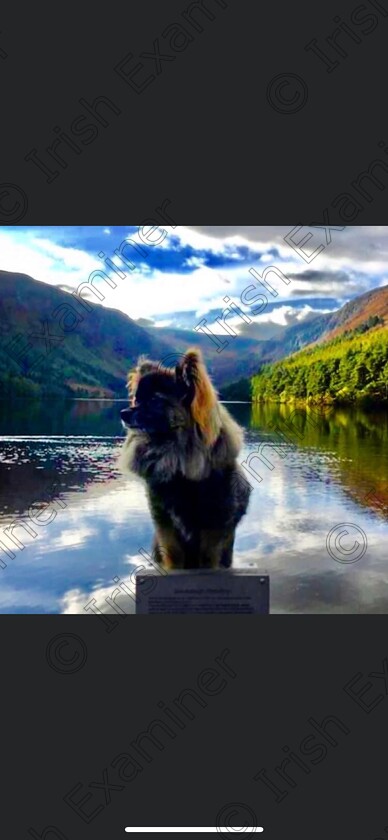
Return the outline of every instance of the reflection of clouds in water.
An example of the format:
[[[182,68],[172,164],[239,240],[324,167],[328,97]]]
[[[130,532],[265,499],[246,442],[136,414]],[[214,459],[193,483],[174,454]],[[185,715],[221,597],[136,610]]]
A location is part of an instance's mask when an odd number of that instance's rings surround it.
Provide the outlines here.
[[[133,528],[133,519],[148,522],[149,518],[146,496],[140,482],[129,482],[129,486],[124,486],[118,489],[114,481],[95,488],[91,487],[81,494],[71,492],[63,495],[66,505],[66,509],[60,509],[52,502],[51,509],[57,510],[57,515],[53,521],[45,527],[33,525],[38,537],[34,539],[25,532],[25,540],[20,529],[14,532],[31,552],[35,549],[37,556],[42,557],[64,548],[78,549],[95,542],[94,538],[100,538],[102,528],[104,539],[115,539],[116,535],[122,536],[122,527]]]
[[[318,569],[313,574],[306,569],[302,577],[299,570],[287,575],[286,558],[284,558],[284,566],[281,576],[271,576],[271,613],[278,613],[388,613],[388,576],[382,571],[368,569],[351,576],[349,574],[339,575],[332,571],[323,571]],[[61,603],[61,611],[65,614],[79,614],[85,612],[85,607],[95,598],[94,608],[105,614],[117,615],[121,612],[130,615],[135,613],[135,599],[134,576],[121,576],[118,584],[112,581],[110,585],[96,587],[89,591],[69,590],[65,595]],[[247,556],[238,565],[249,567],[251,558]],[[124,587],[118,593],[119,583],[124,584],[133,597],[130,596]],[[260,566],[260,572],[274,572],[272,567],[264,569]],[[113,599],[117,609],[115,609],[111,601]],[[293,559],[286,555],[289,562]],[[88,611],[92,614],[90,606]]]
[[[58,600],[55,595],[50,593],[45,586],[45,581],[42,581],[41,587],[35,582],[33,587],[29,588],[24,586],[23,584],[15,586],[8,585],[2,577],[1,581],[0,608],[3,613],[28,613],[32,612],[41,613],[58,613]]]
[[[97,532],[94,529],[85,527],[80,527],[74,530],[66,529],[61,534],[48,545],[45,546],[46,551],[49,550],[64,548],[69,547],[76,548],[83,545],[87,540],[96,535]]]
[[[295,452],[283,461],[279,458],[273,470],[261,467],[262,483],[252,480],[253,487],[249,511],[237,529],[234,559],[235,567],[256,565],[259,572],[271,574],[271,600],[274,612],[387,612],[387,577],[380,567],[384,561],[384,539],[387,534],[386,522],[374,523],[374,532],[369,537],[369,551],[362,560],[363,568],[350,571],[343,567],[333,570],[333,562],[326,550],[326,536],[332,525],[343,519],[356,522],[361,510],[344,493],[340,485],[328,486],[325,474],[322,479],[306,480],[306,462],[301,464]],[[132,537],[135,526],[133,516],[142,517],[152,532],[145,491],[140,482],[131,480],[115,495],[113,491],[107,499],[91,502],[94,513],[100,512],[119,527],[108,529],[112,537],[120,536],[122,523],[127,523]],[[81,612],[91,597],[95,598],[102,612],[115,613],[112,607],[107,601],[116,587],[113,581],[88,592],[73,589],[65,594],[62,607],[64,612]],[[134,603],[123,593],[116,600],[128,614],[134,611]],[[131,588],[130,578],[122,575],[121,580]],[[245,450],[240,461],[248,456]]]
[[[272,613],[348,613],[377,613],[386,614],[388,610],[388,579],[386,571],[366,568],[359,570],[353,574],[348,572],[341,574],[327,570],[320,573],[310,574],[306,571],[302,577],[296,572],[290,575],[283,573],[281,577],[273,578],[271,582],[271,601],[273,597]]]
[[[59,509],[56,518],[44,528],[34,527],[38,535],[35,539],[19,528],[14,532],[24,544],[24,550],[14,549],[15,559],[5,557],[6,569],[2,570],[0,597],[0,612],[60,612],[68,590],[73,590],[67,600],[77,605],[74,612],[82,612],[89,589],[95,587],[98,581],[107,588],[106,596],[110,595],[115,586],[113,576],[120,576],[124,580],[128,573],[128,565],[141,547],[150,550],[153,530],[144,489],[139,481],[120,481],[113,479],[103,484],[88,487],[84,493],[67,492],[63,497],[67,505],[65,509]],[[77,599],[77,594],[82,599],[82,605]]]
[[[6,484],[3,493],[5,505],[10,505],[10,496],[22,512],[58,478],[66,509],[57,508],[56,519],[46,527],[34,527],[39,535],[36,539],[20,531],[25,550],[14,549],[15,560],[6,558],[7,568],[1,572],[0,611],[84,613],[84,606],[93,598],[101,611],[114,614],[114,609],[109,600],[121,582],[133,590],[132,572],[142,561],[138,553],[141,546],[150,552],[153,530],[144,485],[136,478],[119,476],[114,466],[119,447],[116,441],[92,441],[85,438],[71,444],[51,438],[41,444],[31,443],[35,463],[21,469],[14,464],[12,486]],[[250,476],[253,487],[248,514],[243,518],[236,532],[234,566],[255,565],[260,573],[269,573],[271,580],[271,612],[383,612],[388,613],[386,561],[384,550],[388,534],[388,522],[354,500],[337,467],[345,459],[338,452],[303,449],[288,451],[285,459],[267,447],[264,453],[273,465],[273,471],[258,461],[251,463],[263,479],[260,483]],[[350,567],[335,562],[326,551],[326,537],[331,528],[342,522],[352,522],[364,529],[368,539],[368,551],[359,562]],[[246,450],[240,455],[240,463],[268,436],[260,429],[249,429]],[[115,602],[127,613],[134,612],[134,602],[122,589]],[[10,514],[11,506],[5,511],[9,522],[18,517]],[[4,515],[0,520],[0,534],[6,523]]]
[[[88,612],[92,614],[94,610],[84,610],[92,600],[95,600],[94,609],[106,614],[117,615],[121,613],[135,614],[135,573],[146,568],[152,568],[151,564],[147,564],[141,555],[135,555],[126,557],[125,563],[131,567],[131,575],[112,575],[112,582],[108,585],[97,585],[89,591],[83,591],[79,589],[72,589],[66,592],[61,602],[61,607],[60,611],[64,614],[78,614]],[[117,608],[115,609],[112,603],[112,599]],[[113,577],[120,578],[114,582]]]
[[[78,520],[81,516],[105,518],[107,525],[115,524],[121,525],[128,521],[129,516],[149,516],[145,489],[142,482],[138,479],[130,479],[126,482],[111,480],[103,485],[91,486],[81,495],[77,493],[70,493],[64,495],[69,511],[69,517]]]
[[[133,599],[124,590],[117,595],[113,595],[117,588],[117,584],[113,583],[109,586],[101,587],[92,590],[88,593],[77,589],[68,591],[65,595],[61,602],[59,611],[65,614],[73,614],[88,613],[93,614],[91,607],[87,610],[84,609],[94,598],[96,602],[95,609],[103,613],[116,615],[121,614],[135,614],[134,588],[130,578],[123,578],[119,581],[126,584],[129,590],[133,592]],[[113,597],[116,605],[116,609],[105,600]]]
[[[374,517],[367,530],[368,550],[362,559],[350,569],[335,563],[326,550],[326,537],[331,527],[343,521],[358,523],[365,528],[364,511],[348,496],[340,485],[327,485],[326,481],[306,481],[301,474],[306,466],[292,464],[297,469],[290,473],[289,464],[279,462],[273,471],[262,471],[263,480],[260,484],[256,483],[251,498],[249,514],[242,522],[238,530],[234,563],[238,568],[254,563],[260,573],[269,573],[271,580],[271,612],[351,613],[366,612],[388,613],[388,578],[385,547],[388,534],[387,522]]]

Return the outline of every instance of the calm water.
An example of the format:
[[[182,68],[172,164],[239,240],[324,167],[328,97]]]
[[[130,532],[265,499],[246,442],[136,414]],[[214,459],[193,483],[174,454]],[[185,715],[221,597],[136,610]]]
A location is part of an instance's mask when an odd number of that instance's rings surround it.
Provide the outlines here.
[[[271,575],[271,613],[388,613],[388,567],[387,556],[388,518],[388,414],[350,409],[333,410],[322,419],[300,410],[296,416],[289,407],[230,404],[229,409],[246,430],[246,444],[241,462],[251,456],[248,476],[253,488],[249,512],[237,531],[234,565],[256,566],[260,572]],[[37,402],[21,401],[10,406],[0,402],[0,613],[80,613],[91,600],[104,612],[114,612],[110,597],[125,612],[133,612],[133,600],[123,591],[118,595],[118,584],[127,581],[132,592],[130,577],[139,564],[144,565],[139,549],[151,550],[152,527],[142,483],[119,475],[116,460],[124,437],[119,418],[120,402],[91,401]],[[12,532],[15,543],[4,530],[13,523],[18,523]]]

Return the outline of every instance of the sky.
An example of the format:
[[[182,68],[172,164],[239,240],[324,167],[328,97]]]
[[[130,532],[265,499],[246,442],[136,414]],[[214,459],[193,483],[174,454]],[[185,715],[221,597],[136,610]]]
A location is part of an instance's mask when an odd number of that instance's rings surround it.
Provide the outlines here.
[[[321,227],[303,226],[173,226],[167,223],[153,228],[151,222],[146,226],[90,226],[0,227],[0,269],[28,274],[38,280],[71,291],[77,290],[81,283],[88,283],[84,293],[90,300],[121,311],[141,323],[193,330],[204,318],[213,331],[225,335],[225,331],[215,320],[232,301],[251,320],[249,325],[236,310],[230,311],[226,322],[238,333],[264,339],[277,335],[285,327],[337,309],[354,297],[388,283],[388,226],[330,228],[327,221]],[[273,266],[278,274],[272,272],[262,273]],[[99,290],[99,299],[91,289]]]

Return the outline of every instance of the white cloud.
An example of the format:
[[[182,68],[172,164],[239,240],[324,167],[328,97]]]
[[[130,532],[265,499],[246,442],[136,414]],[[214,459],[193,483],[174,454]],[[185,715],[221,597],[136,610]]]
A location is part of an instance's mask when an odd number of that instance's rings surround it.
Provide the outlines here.
[[[388,226],[345,226],[344,230],[334,230],[330,232],[331,241],[328,245],[323,224],[322,228],[306,226],[293,234],[294,243],[300,241],[305,235],[312,234],[313,238],[303,246],[308,252],[323,244],[324,248],[313,261],[322,269],[326,267],[336,268],[352,265],[375,274],[388,268]],[[247,244],[268,248],[277,247],[281,257],[287,259],[291,254],[298,259],[301,266],[305,264],[302,257],[297,255],[292,246],[284,240],[296,226],[194,226],[190,229],[199,236],[208,237],[213,241],[225,242],[237,238]]]
[[[189,246],[197,251],[206,250],[225,258],[225,267],[207,268],[202,254],[182,255],[182,270],[175,273],[155,269],[144,259],[132,273],[116,256],[112,260],[127,276],[122,280],[113,271],[111,275],[118,286],[113,290],[102,278],[94,282],[104,295],[104,306],[121,310],[133,318],[162,316],[161,324],[172,324],[171,312],[196,311],[198,319],[210,309],[223,309],[225,292],[241,307],[241,293],[256,280],[248,273],[251,266],[260,274],[273,263],[287,276],[297,275],[288,286],[273,275],[267,278],[278,293],[276,298],[267,293],[269,301],[282,301],[294,310],[294,318],[308,317],[308,310],[296,311],[292,301],[299,293],[306,297],[306,307],[314,295],[335,297],[343,301],[388,282],[388,226],[348,228],[342,231],[331,230],[332,242],[310,264],[306,263],[283,238],[293,230],[291,226],[179,226],[158,245],[158,249],[178,251],[180,246]],[[103,261],[84,250],[59,244],[55,240],[55,229],[49,228],[46,237],[42,230],[4,229],[0,230],[0,269],[28,274],[43,282],[75,289],[95,271],[110,271]],[[229,266],[226,260],[238,254],[237,247],[245,245],[258,256],[252,258],[252,264]],[[286,319],[285,310],[265,315],[261,323],[279,324]],[[306,227],[304,233],[314,233],[314,247],[320,243],[325,244],[325,230]],[[113,226],[99,228],[103,245],[114,231]],[[320,272],[320,277],[303,278],[312,270]],[[270,252],[275,247],[280,255],[275,257]],[[82,232],[77,241],[82,243]],[[187,274],[187,267],[194,269]]]
[[[225,295],[225,280],[219,273],[203,266],[195,270],[190,274],[173,274],[156,270],[151,275],[141,276],[136,272],[122,280],[117,279],[117,289],[109,290],[107,286],[105,305],[120,309],[134,319],[146,315],[150,316],[178,311],[206,311],[214,305],[221,305],[222,299]]]
[[[75,288],[89,276],[92,271],[99,267],[98,260],[80,249],[70,248],[58,245],[49,239],[43,239],[30,234],[10,232],[0,229],[0,269],[2,270],[27,274],[38,280],[52,285],[69,284]]]

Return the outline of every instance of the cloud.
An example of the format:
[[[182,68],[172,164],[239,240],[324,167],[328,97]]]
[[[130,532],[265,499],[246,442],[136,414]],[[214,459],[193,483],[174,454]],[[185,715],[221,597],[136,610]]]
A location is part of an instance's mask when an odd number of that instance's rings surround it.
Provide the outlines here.
[[[153,319],[143,318],[137,318],[136,323],[140,326],[146,328],[152,327],[155,325],[155,321]]]
[[[294,242],[298,242],[305,236],[311,234],[313,238],[303,246],[308,251],[312,252],[317,247],[323,244],[324,248],[316,259],[333,264],[337,261],[343,261],[354,265],[362,265],[379,270],[388,270],[388,226],[345,226],[343,230],[332,230],[329,234],[332,241],[327,245],[325,227],[307,226],[293,234]],[[278,251],[282,258],[287,258],[287,254],[296,253],[291,244],[287,243],[285,239],[295,228],[294,224],[289,226],[193,226],[192,230],[216,240],[224,240],[232,237],[237,237],[251,245],[264,246],[268,244]],[[300,262],[303,266],[303,258],[299,257]]]
[[[308,270],[298,273],[292,273],[288,275],[290,279],[295,279],[301,282],[313,282],[317,283],[338,280],[339,282],[348,280],[349,276],[346,272],[342,271],[333,272],[313,270]]]
[[[332,242],[327,246],[325,230],[320,228],[306,228],[294,236],[295,241],[310,233],[314,238],[307,247],[311,250],[321,244],[326,245],[310,267],[286,240],[293,226],[190,226],[166,227],[167,236],[158,245],[151,247],[140,242],[137,225],[115,226],[95,226],[37,227],[16,226],[0,229],[0,269],[28,274],[39,280],[72,292],[93,276],[93,285],[104,294],[103,305],[120,310],[148,326],[153,324],[193,330],[201,318],[214,319],[220,316],[226,304],[224,300],[226,295],[249,315],[251,309],[241,304],[241,294],[251,285],[268,298],[261,322],[271,329],[281,320],[280,309],[283,319],[296,320],[309,316],[305,305],[318,312],[328,311],[371,289],[388,283],[388,227],[348,227],[341,231],[331,230]],[[265,280],[264,271],[275,265],[291,282],[287,284],[274,274],[267,277],[276,294],[260,285],[260,277]],[[115,289],[108,286],[107,278],[116,283]],[[126,240],[125,261],[121,256]],[[249,274],[254,268],[256,276]]]

